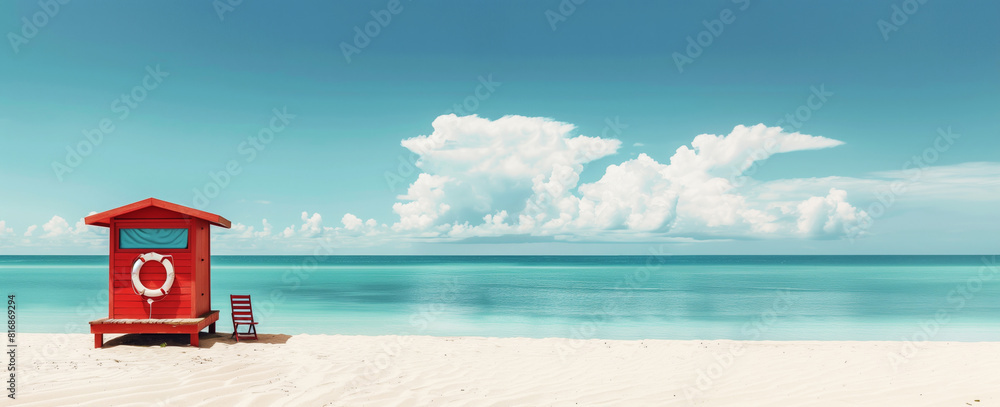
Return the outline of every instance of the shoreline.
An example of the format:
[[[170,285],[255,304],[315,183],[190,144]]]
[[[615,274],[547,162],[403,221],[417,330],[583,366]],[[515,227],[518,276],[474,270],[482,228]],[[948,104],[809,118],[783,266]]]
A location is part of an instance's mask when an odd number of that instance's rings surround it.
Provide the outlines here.
[[[268,333],[259,336],[298,337],[353,337],[376,338],[408,337],[415,338],[460,339],[517,340],[531,340],[540,341],[551,340],[574,341],[645,342],[676,342],[680,343],[703,342],[717,342],[760,343],[764,344],[773,343],[836,343],[840,344],[865,343],[941,343],[964,344],[1000,344],[1000,337],[997,341],[983,340],[963,340],[959,339],[939,340],[917,340],[843,339],[826,340],[822,339],[731,339],[725,338],[703,339],[668,339],[652,338],[630,339],[606,338],[596,337],[587,339],[553,336],[540,337],[518,336],[445,335],[415,334],[344,334],[317,333],[275,334]],[[188,334],[104,334],[106,349],[111,339],[118,339],[128,336],[138,335],[146,337],[154,337],[166,339],[169,346],[186,346],[187,342],[180,339],[186,338]],[[93,335],[89,333],[19,332],[16,333],[18,337],[27,335],[42,337],[66,336],[71,337],[80,336],[90,338],[91,346],[93,341]],[[203,330],[200,337],[202,341],[208,340],[213,344],[217,343],[236,344],[223,340],[217,336],[224,334],[228,337],[232,333],[219,331],[215,334],[209,334]],[[139,337],[127,339],[126,343],[116,342],[114,346],[140,346],[147,341],[143,340]],[[205,348],[204,342],[200,348]]]
[[[993,373],[1000,362],[1000,342],[932,342],[910,343],[902,341],[802,341],[537,339],[476,337],[301,335],[262,334],[260,341],[233,342],[228,333],[202,334],[200,348],[187,347],[185,335],[107,335],[105,348],[94,349],[90,334],[47,334],[19,333],[17,401],[19,405],[111,404],[196,405],[409,405],[675,405],[724,406],[735,405],[995,405],[1000,402],[1000,378]]]

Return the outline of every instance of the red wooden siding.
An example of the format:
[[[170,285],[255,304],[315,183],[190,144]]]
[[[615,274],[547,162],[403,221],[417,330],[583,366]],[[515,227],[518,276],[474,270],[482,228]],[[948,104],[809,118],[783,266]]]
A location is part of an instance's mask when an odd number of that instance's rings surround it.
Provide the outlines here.
[[[210,224],[202,220],[197,220],[191,231],[194,243],[192,263],[194,263],[195,276],[195,283],[192,290],[194,313],[196,315],[200,315],[211,310],[210,257]]]
[[[159,216],[161,219],[113,219],[112,224],[111,287],[110,316],[117,319],[172,318],[193,318],[200,315],[194,307],[194,292],[198,291],[195,279],[196,268],[194,258],[192,242],[198,240],[194,236],[199,223],[205,221],[188,219],[163,219],[170,213],[159,208],[147,208],[132,213],[143,213],[143,216]],[[150,251],[171,256],[175,274],[169,294],[154,302],[150,314],[150,304],[134,292],[131,280],[132,266],[139,255]],[[118,229],[131,227],[142,228],[188,228],[188,249],[118,249]],[[139,279],[147,288],[156,288],[161,286],[165,279],[165,270],[160,263],[150,262],[143,266]]]
[[[167,219],[188,219],[189,217],[164,209],[156,207],[150,207],[119,215],[115,219],[119,221],[126,220],[140,220],[144,221],[148,220]]]

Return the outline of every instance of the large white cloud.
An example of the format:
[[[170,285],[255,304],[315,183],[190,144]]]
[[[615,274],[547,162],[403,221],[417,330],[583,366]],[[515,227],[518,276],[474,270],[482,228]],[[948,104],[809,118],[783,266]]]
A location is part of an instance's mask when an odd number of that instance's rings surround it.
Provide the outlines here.
[[[517,213],[523,210],[529,198],[537,194],[537,188],[560,188],[551,181],[564,176],[579,176],[584,164],[615,153],[622,143],[618,140],[572,135],[573,125],[544,118],[508,116],[492,121],[476,116],[444,115],[434,120],[432,134],[403,140],[401,145],[419,156],[416,166],[423,171],[393,208],[400,218],[393,226],[393,230],[434,233],[445,232],[451,227],[437,228],[442,225],[466,224],[500,212]],[[576,180],[570,180],[570,184],[561,187],[574,188]]]
[[[677,148],[664,164],[645,154],[607,167],[597,181],[581,184],[580,179],[585,165],[617,153],[622,143],[618,140],[574,134],[575,126],[545,118],[506,116],[493,121],[475,116],[438,116],[430,134],[402,140],[401,145],[414,153],[420,174],[391,207],[398,219],[389,225],[347,213],[340,218],[340,226],[324,226],[320,213],[301,212],[301,222],[273,235],[265,219],[266,234],[238,224],[231,235],[300,243],[316,239],[350,245],[370,245],[396,241],[452,241],[475,237],[540,236],[562,240],[593,241],[633,241],[762,238],[777,237],[826,239],[857,236],[857,226],[869,216],[849,201],[850,185],[834,182],[843,178],[759,182],[752,179],[755,166],[776,154],[836,147],[843,142],[762,125],[738,126],[726,135],[703,134],[694,137],[690,145]]]
[[[433,121],[434,133],[405,140],[401,144],[420,156],[417,165],[423,172],[393,207],[399,219],[392,229],[413,236],[454,238],[514,234],[554,236],[565,239],[598,239],[612,235],[633,235],[642,240],[654,235],[678,237],[691,236],[740,237],[794,236],[817,238],[836,237],[842,233],[844,224],[861,220],[867,215],[846,201],[846,191],[838,190],[796,198],[779,194],[763,201],[759,195],[746,195],[754,189],[748,174],[755,164],[779,153],[829,148],[841,145],[841,141],[759,125],[737,126],[727,135],[702,134],[694,138],[690,146],[680,146],[665,165],[644,154],[620,164],[609,166],[600,181],[579,185],[583,165],[616,152],[621,144],[618,140],[573,135],[574,126],[548,119],[509,116],[493,121],[475,116],[458,117],[450,114]]]

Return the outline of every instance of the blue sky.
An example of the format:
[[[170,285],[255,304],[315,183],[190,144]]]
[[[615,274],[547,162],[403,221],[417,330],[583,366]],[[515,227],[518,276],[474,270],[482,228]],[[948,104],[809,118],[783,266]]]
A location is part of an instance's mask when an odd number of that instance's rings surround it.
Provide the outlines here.
[[[0,60],[0,253],[105,253],[104,235],[77,223],[84,216],[152,196],[218,213],[239,225],[232,231],[216,234],[216,253],[308,253],[318,245],[332,245],[340,253],[425,254],[643,254],[652,249],[679,254],[772,254],[995,253],[1000,222],[994,208],[1000,196],[1000,125],[996,120],[1000,88],[1000,29],[993,21],[1000,8],[995,2],[852,2],[738,1],[692,2],[594,1],[418,2],[243,2],[231,8],[200,1],[67,3],[3,2],[0,21],[6,40]],[[87,141],[103,123],[108,130],[97,144]],[[215,177],[233,161],[238,174]],[[212,192],[221,185],[213,199],[199,199],[194,191]],[[378,35],[355,40],[366,27]],[[360,50],[345,58],[344,43]],[[67,158],[67,149],[89,153]],[[681,147],[695,156],[684,162]]]

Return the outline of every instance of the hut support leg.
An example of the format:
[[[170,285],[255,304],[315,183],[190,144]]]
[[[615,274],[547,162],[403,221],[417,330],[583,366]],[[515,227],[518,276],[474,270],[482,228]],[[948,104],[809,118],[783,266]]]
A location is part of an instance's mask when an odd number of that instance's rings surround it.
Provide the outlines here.
[[[199,334],[200,333],[197,332],[190,334],[190,345],[194,347],[199,347]]]
[[[208,333],[212,334],[216,333],[216,322],[215,324],[214,322],[210,324],[209,327]]]
[[[95,334],[95,348],[101,348],[103,344],[103,334]]]

